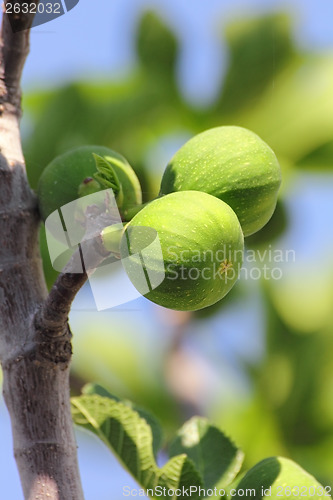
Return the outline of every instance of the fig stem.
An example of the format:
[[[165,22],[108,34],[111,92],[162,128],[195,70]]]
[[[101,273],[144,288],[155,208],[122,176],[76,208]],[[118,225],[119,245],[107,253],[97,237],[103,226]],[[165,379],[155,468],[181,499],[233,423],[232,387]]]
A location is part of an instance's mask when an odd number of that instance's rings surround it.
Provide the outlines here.
[[[120,243],[122,236],[124,232],[124,228],[123,224],[115,224],[104,228],[101,234],[102,239],[102,243],[105,249],[113,255],[118,258],[120,258]]]
[[[138,213],[145,207],[153,201],[154,200],[150,200],[150,201],[144,203],[140,205],[136,205],[136,206],[130,208],[123,212],[123,220],[124,222],[128,222]]]

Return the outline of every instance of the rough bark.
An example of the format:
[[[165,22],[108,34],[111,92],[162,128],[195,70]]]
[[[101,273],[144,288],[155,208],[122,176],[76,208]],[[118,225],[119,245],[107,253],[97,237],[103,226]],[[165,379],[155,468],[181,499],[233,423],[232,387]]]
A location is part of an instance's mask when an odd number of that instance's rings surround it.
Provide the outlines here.
[[[22,29],[13,33],[7,14],[4,14],[0,40],[0,356],[3,372],[3,392],[11,420],[14,444],[14,452],[20,476],[25,499],[54,500],[82,500],[83,496],[78,469],[76,447],[70,411],[69,390],[69,371],[71,356],[71,336],[67,317],[70,305],[78,288],[87,280],[87,275],[60,275],[59,282],[48,297],[43,274],[38,245],[39,216],[35,196],[28,186],[21,146],[19,126],[20,112],[20,77],[29,48],[29,28],[33,16],[18,14],[10,20]],[[46,322],[49,304],[52,303],[52,329]]]

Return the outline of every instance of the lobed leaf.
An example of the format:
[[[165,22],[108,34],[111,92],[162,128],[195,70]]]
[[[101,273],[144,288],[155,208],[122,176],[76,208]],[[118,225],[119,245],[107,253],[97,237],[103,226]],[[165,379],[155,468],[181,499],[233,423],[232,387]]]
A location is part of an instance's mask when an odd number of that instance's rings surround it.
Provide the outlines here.
[[[244,497],[244,491],[251,492],[252,498],[260,500],[268,497],[272,500],[278,500],[278,498],[284,498],[291,497],[296,500],[301,500],[302,497],[314,497],[318,499],[329,496],[329,492],[310,474],[303,469],[297,464],[291,460],[283,457],[269,457],[258,463],[246,473],[236,487],[236,494],[232,497],[236,500]]]
[[[156,463],[153,452],[153,440],[151,428],[147,423],[138,413],[125,404],[109,397],[103,397],[95,394],[72,398],[72,412],[74,423],[92,432],[100,438],[116,455],[126,468],[146,491],[160,487],[174,490],[178,488],[182,490],[193,486],[202,487],[202,480],[192,461],[184,454],[172,458],[163,468],[159,468]],[[188,495],[176,496],[181,499]],[[192,495],[192,499],[200,498]],[[150,493],[151,498],[156,498]]]

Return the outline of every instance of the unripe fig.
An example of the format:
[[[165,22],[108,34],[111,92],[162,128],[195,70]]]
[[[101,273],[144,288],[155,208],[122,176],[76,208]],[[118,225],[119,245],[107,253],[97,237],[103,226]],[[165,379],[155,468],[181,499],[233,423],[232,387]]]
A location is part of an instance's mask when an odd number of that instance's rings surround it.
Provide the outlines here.
[[[142,293],[150,300],[162,306],[177,310],[197,310],[215,303],[224,297],[236,282],[242,264],[244,247],[243,234],[237,216],[227,204],[209,194],[193,191],[184,191],[170,194],[157,199],[145,206],[127,225],[121,241],[120,250],[124,266],[129,277],[141,294],[140,276],[152,277],[165,272],[164,280],[156,287],[150,285],[148,293]],[[160,247],[150,244],[158,236]]]
[[[251,498],[258,500],[268,497],[272,500],[286,498],[301,499],[305,497],[319,498],[330,497],[329,493],[319,484],[315,478],[290,459],[279,457],[270,457],[260,462],[247,472],[237,486],[237,494],[233,498],[237,499],[244,498],[244,491],[249,492],[255,490],[255,495],[251,493]]]
[[[62,206],[82,196],[112,187],[116,197],[118,207],[121,212],[136,205],[141,203],[141,188],[135,173],[125,158],[119,154],[108,148],[100,146],[84,146],[72,150],[55,158],[44,170],[40,179],[38,189],[39,207],[41,215],[44,220],[53,212]]]
[[[235,126],[223,126],[208,130],[195,136],[179,149],[168,165],[162,178],[160,195],[186,190],[195,190],[208,193],[224,201],[232,207],[240,222],[245,236],[255,233],[265,225],[273,214],[276,204],[278,191],[281,181],[281,173],[279,164],[274,153],[268,145],[254,133],[246,129]]]

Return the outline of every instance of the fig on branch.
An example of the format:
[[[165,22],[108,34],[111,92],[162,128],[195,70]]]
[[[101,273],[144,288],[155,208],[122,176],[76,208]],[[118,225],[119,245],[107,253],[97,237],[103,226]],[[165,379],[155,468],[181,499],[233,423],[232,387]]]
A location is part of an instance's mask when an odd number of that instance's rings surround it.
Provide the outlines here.
[[[84,146],[72,150],[55,158],[44,170],[39,181],[38,191],[39,207],[43,221],[53,212],[62,206],[83,196],[109,188],[113,189],[120,212],[139,204],[142,202],[140,184],[134,171],[124,157],[108,148],[100,146]]]
[[[290,459],[279,457],[271,457],[261,461],[246,473],[237,486],[236,493],[233,497],[234,499],[244,498],[244,491],[252,491],[250,496],[256,500],[260,500],[267,497],[273,500],[281,498],[286,498],[301,499],[305,497],[319,498],[330,497],[329,492],[311,475]],[[251,494],[253,490],[255,490],[255,494]]]
[[[268,145],[254,133],[244,128],[233,126],[222,126],[205,131],[195,136],[179,149],[173,157],[166,168],[161,183],[160,195],[186,190],[195,190],[208,193],[224,201],[232,207],[238,217],[245,236],[251,235],[261,229],[270,219],[275,209],[278,191],[281,183],[281,173],[278,161],[274,153]]]
[[[243,260],[244,240],[242,231],[236,215],[226,203],[206,193],[194,191],[184,191],[170,194],[157,199],[145,206],[127,225],[121,240],[120,251],[125,269],[134,286],[151,301],[165,307],[177,310],[196,310],[212,305],[224,297],[236,282]],[[158,275],[162,270],[164,278],[156,288],[150,284],[148,294],[142,292],[140,279]],[[160,246],[150,244],[157,236]],[[107,230],[104,235],[107,241]]]

